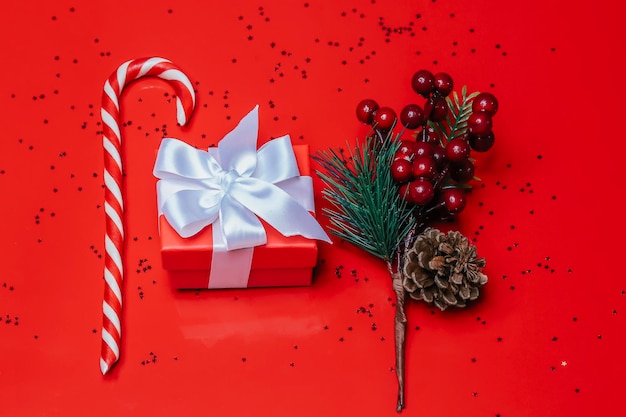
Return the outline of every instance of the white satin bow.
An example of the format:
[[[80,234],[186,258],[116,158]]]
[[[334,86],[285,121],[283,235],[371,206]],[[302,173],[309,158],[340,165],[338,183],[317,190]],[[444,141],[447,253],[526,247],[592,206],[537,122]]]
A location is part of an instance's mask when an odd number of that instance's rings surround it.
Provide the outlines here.
[[[328,236],[309,211],[314,211],[312,178],[300,175],[289,136],[285,136],[269,141],[257,151],[256,147],[258,131],[258,105],[240,121],[236,128],[225,136],[218,144],[217,148],[210,148],[206,151],[199,150],[177,139],[164,138],[159,149],[154,169],[154,175],[161,180],[157,182],[157,191],[159,214],[163,214],[171,226],[183,237],[193,236],[209,224],[213,224],[214,232],[221,234],[227,250],[250,248],[267,243],[266,233],[259,217],[286,236],[302,235],[307,238],[331,242]]]

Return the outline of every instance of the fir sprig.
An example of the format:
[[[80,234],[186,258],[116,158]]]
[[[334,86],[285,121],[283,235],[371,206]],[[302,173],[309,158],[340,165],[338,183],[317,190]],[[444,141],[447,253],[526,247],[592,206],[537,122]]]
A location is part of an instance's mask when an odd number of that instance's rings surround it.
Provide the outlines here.
[[[462,135],[467,129],[467,121],[472,112],[472,101],[480,92],[474,92],[468,95],[466,86],[463,86],[461,92],[461,99],[456,91],[446,98],[447,103],[450,110],[444,122],[432,123],[432,125],[445,141],[443,142],[444,146],[448,142],[457,137]]]
[[[348,152],[348,157],[331,149],[327,151],[320,151],[314,158],[324,170],[315,171],[326,186],[322,192],[324,199],[330,203],[331,207],[322,210],[329,219],[331,225],[329,229],[332,234],[349,242],[375,256],[390,262],[396,255],[398,248],[415,223],[407,204],[398,192],[389,167],[399,146],[399,141],[388,136],[381,142],[378,137],[368,137],[363,144],[357,144],[355,149]]]

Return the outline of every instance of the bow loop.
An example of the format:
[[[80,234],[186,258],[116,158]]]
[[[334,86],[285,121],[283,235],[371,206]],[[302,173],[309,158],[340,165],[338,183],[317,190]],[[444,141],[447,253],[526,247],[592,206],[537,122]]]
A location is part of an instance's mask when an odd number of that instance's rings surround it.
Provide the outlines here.
[[[222,192],[213,190],[203,190],[183,189],[175,192],[168,198],[162,208],[162,214],[167,218],[171,225],[182,237],[186,238],[196,234],[205,227],[214,222],[218,219],[220,208],[224,195]]]
[[[273,184],[291,178],[299,177],[300,174],[294,152],[291,144],[290,137],[287,135],[272,140],[263,145],[258,151],[258,157],[256,169],[253,176]]]
[[[258,133],[258,104],[240,121],[238,125],[221,140],[218,144],[218,151],[222,168],[227,171],[234,170],[238,172],[240,176],[249,176],[254,172],[257,162],[257,156],[256,145]]]
[[[215,178],[223,169],[216,159],[208,152],[197,149],[177,139],[171,138],[164,138],[161,143],[153,172],[156,177],[161,179],[186,178],[196,180]]]

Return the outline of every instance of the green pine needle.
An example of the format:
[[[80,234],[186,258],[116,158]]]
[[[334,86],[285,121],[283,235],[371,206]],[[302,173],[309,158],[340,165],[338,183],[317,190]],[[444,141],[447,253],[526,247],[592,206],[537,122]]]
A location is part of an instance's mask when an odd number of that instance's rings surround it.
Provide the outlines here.
[[[441,135],[444,140],[443,145],[455,138],[462,135],[467,129],[467,121],[472,112],[472,104],[473,100],[480,92],[474,92],[468,95],[466,86],[462,86],[461,99],[455,90],[451,96],[445,97],[450,110],[444,122],[434,123],[431,124]]]
[[[381,144],[378,138],[369,136],[364,144],[357,144],[355,149],[350,151],[346,158],[342,152],[332,150],[320,151],[314,158],[324,169],[315,171],[327,187],[322,191],[324,199],[328,201],[331,207],[323,208],[322,212],[330,221],[329,231],[336,236],[345,240],[379,258],[389,261],[393,259],[398,248],[415,223],[415,219],[399,194],[397,187],[391,175],[390,167],[395,153],[399,147],[399,141],[388,138]]]

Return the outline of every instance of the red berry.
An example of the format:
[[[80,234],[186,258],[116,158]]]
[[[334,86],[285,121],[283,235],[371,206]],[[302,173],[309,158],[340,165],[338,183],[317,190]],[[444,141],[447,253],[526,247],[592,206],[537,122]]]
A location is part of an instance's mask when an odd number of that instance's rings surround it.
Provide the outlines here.
[[[467,123],[469,132],[474,135],[479,136],[484,136],[491,132],[492,126],[492,120],[490,115],[485,112],[480,111],[478,112],[473,112],[469,117]]]
[[[420,156],[431,157],[433,153],[433,145],[427,142],[415,142],[414,144],[414,148],[415,156]]]
[[[434,75],[435,89],[439,94],[440,96],[444,97],[448,96],[451,92],[453,88],[453,81],[450,75],[446,73],[441,72]]]
[[[489,150],[493,145],[495,141],[495,137],[493,132],[489,132],[486,136],[481,136],[469,135],[469,143],[471,148],[479,152],[485,152]]]
[[[412,164],[412,173],[414,177],[422,177],[430,179],[433,179],[437,173],[435,162],[432,158],[423,156],[419,156],[415,158]]]
[[[485,92],[477,95],[474,99],[472,103],[472,112],[485,112],[492,116],[497,112],[498,108],[498,102],[496,98],[493,94]]]
[[[412,163],[405,159],[397,159],[392,162],[391,167],[391,173],[394,180],[399,183],[404,183],[410,181],[412,178]]]
[[[424,107],[424,111],[427,118],[432,121],[437,122],[443,120],[447,116],[449,108],[445,98],[441,97],[430,97],[425,103]]]
[[[415,153],[415,147],[416,143],[410,140],[400,140],[400,146],[396,152],[395,157],[394,155],[394,160],[400,158],[411,160]]]
[[[371,99],[365,99],[358,103],[356,109],[356,113],[357,119],[364,123],[368,124],[372,124],[373,116],[374,112],[380,108],[377,102]]]
[[[409,104],[402,109],[400,116],[400,120],[403,126],[409,129],[416,129],[424,123],[424,111],[419,105],[415,104]]]
[[[412,87],[414,91],[423,96],[427,97],[434,91],[435,83],[435,79],[433,75],[430,71],[424,70],[419,70],[413,75],[412,80]]]
[[[409,201],[419,205],[426,205],[433,199],[434,195],[434,189],[432,183],[428,179],[422,178],[418,178],[408,184],[408,195]]]
[[[470,152],[470,147],[468,143],[463,137],[458,137],[448,142],[445,148],[445,155],[448,160],[455,163],[461,162],[467,160],[469,156]]]
[[[465,193],[463,190],[456,188],[451,188],[443,190],[443,198],[444,204],[448,212],[452,214],[458,213],[464,209],[466,202]]]
[[[438,146],[433,149],[432,158],[435,163],[436,168],[439,170],[443,167],[446,159],[445,154],[445,149],[442,148]]]
[[[397,117],[395,111],[388,107],[382,107],[374,112],[373,120],[373,124],[376,129],[383,131],[387,131],[391,129],[394,125],[396,121]]]
[[[393,161],[395,161],[401,159],[411,162],[413,158],[413,155],[404,154],[399,152],[395,152],[397,153],[394,155]]]
[[[458,182],[465,183],[471,180],[474,176],[475,168],[473,162],[466,160],[461,162],[453,164],[450,171],[451,176],[454,180]]]

